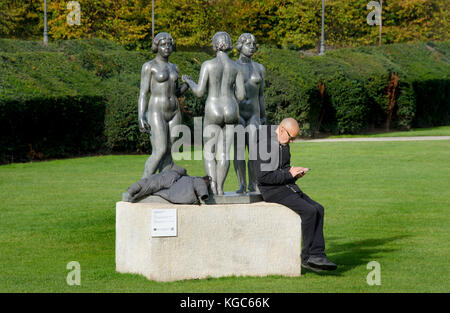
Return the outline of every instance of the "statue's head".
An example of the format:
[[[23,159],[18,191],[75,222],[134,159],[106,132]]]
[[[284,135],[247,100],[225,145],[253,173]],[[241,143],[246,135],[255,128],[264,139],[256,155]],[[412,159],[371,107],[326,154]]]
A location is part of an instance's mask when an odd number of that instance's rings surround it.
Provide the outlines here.
[[[170,56],[170,54],[174,49],[175,45],[174,41],[172,37],[169,33],[165,32],[161,32],[156,35],[153,40],[151,50],[152,48],[152,52],[156,53],[159,52],[163,54],[164,55],[168,53]],[[164,49],[160,49],[160,46],[164,46]]]
[[[224,52],[229,51],[233,49],[233,46],[231,38],[229,34],[225,32],[218,32],[213,36],[212,41],[212,46],[214,51],[222,51]]]
[[[256,39],[252,34],[248,33],[244,33],[242,34],[241,34],[236,43],[236,47],[237,51],[238,51],[249,57],[253,55],[257,50],[257,44]]]

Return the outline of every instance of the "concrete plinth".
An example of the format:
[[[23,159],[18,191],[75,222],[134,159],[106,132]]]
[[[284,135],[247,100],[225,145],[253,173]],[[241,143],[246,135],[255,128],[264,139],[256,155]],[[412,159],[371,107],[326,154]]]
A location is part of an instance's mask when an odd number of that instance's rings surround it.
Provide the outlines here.
[[[234,276],[265,276],[270,275],[301,276],[301,221],[299,216],[288,208],[278,204],[262,202],[245,204],[222,205],[182,205],[159,203],[140,203],[118,202],[116,206],[116,271],[123,273],[139,273],[151,280],[166,281],[212,277]],[[152,209],[170,209],[177,208],[177,237],[151,237]]]

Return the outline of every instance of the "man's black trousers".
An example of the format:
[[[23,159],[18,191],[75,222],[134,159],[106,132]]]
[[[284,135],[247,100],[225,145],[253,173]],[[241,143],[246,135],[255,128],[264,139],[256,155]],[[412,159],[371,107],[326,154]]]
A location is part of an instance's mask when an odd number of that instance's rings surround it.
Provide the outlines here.
[[[292,191],[288,189],[288,190],[282,193],[284,197],[277,197],[277,199],[273,201],[269,198],[267,201],[281,204],[288,207],[298,214],[300,215],[302,228],[302,242],[303,246],[301,255],[302,259],[302,262],[306,262],[310,255],[325,256],[325,244],[323,232],[324,214],[324,210],[323,206],[311,199],[306,194]]]

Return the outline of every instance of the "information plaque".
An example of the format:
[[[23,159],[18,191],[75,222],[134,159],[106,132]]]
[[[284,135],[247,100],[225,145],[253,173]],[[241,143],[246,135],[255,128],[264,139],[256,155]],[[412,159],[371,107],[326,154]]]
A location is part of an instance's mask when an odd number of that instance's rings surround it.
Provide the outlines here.
[[[173,209],[152,209],[151,230],[151,237],[177,237],[177,209],[175,208]]]

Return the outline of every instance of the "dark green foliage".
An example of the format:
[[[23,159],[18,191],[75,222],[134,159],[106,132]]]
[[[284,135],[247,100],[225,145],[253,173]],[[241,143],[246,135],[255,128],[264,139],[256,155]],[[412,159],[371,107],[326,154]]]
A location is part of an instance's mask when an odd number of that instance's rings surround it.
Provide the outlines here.
[[[27,158],[40,153],[45,157],[49,157],[92,152],[104,147],[111,151],[149,153],[151,148],[148,135],[139,132],[137,118],[141,66],[155,56],[150,51],[128,51],[109,41],[98,39],[75,40],[55,42],[46,47],[37,42],[5,40],[0,39],[0,106],[3,131],[0,136],[2,162]],[[450,88],[449,42],[434,43],[400,44],[329,51],[325,56],[306,56],[303,52],[263,47],[253,57],[267,68],[265,93],[268,123],[275,124],[288,115],[294,117],[300,122],[302,136],[313,136],[320,132],[333,133],[358,133],[370,129],[388,126],[401,129],[450,124],[449,92]],[[175,51],[169,60],[178,66],[181,75],[186,74],[197,80],[201,64],[213,56],[203,52]],[[193,127],[193,117],[202,116],[206,96],[198,100],[189,90],[179,98],[184,124]],[[22,131],[21,127],[28,130],[44,128],[40,132]],[[33,121],[27,124],[23,116],[33,117]],[[237,59],[237,53],[233,50],[232,57]],[[64,123],[53,125],[56,121]]]
[[[293,116],[301,122],[302,135],[314,135],[317,131],[337,133],[357,133],[373,128],[385,127],[388,117],[389,106],[393,106],[390,127],[404,129],[415,127],[446,125],[450,124],[449,113],[450,107],[448,97],[449,89],[450,69],[447,55],[450,50],[448,43],[428,43],[387,45],[380,47],[369,47],[334,50],[321,57],[307,57],[301,52],[264,48],[259,51],[255,58],[267,67],[267,84],[265,93],[270,122],[276,123],[286,116]],[[390,88],[391,81],[396,74],[399,78],[398,86]],[[389,94],[394,94],[390,102]]]
[[[117,75],[121,68],[116,64],[115,59],[115,55],[108,53],[103,53],[96,51],[82,51],[77,57],[78,61],[80,62],[82,67],[88,70],[93,72],[97,76],[104,78],[109,78],[114,75]]]
[[[27,161],[31,159],[43,159],[76,155],[97,152],[102,146],[102,138],[103,126],[101,122],[104,118],[104,99],[99,96],[60,96],[56,97],[38,97],[24,101],[17,101],[0,102],[0,130],[1,134],[0,141],[0,163]]]
[[[276,49],[261,49],[258,57],[262,64],[266,64],[267,74],[266,99],[268,111],[273,113],[270,119],[270,123],[277,123],[286,116],[293,116],[301,123],[301,134],[310,135],[320,131],[344,133],[355,133],[365,129],[371,124],[370,113],[377,104],[371,104],[371,93],[378,98],[380,93],[380,85],[385,86],[388,80],[379,77],[382,76],[388,77],[387,70],[382,68],[380,74],[372,68],[362,70],[358,68],[361,62],[368,57],[363,55],[353,54],[353,60],[347,60],[347,56],[336,53],[321,57],[305,57],[301,52],[287,51],[280,51]],[[383,102],[383,96],[377,100]]]
[[[416,115],[414,123],[417,127],[423,127],[449,125],[450,123],[450,107],[449,103],[450,91],[450,77],[446,79],[434,79],[423,81],[415,81],[413,85],[414,91],[416,95]]]
[[[47,48],[24,41],[20,52],[0,52],[0,163],[67,156],[98,152],[104,143],[103,135],[105,108],[105,99],[102,94],[101,80],[89,72],[76,62],[73,56],[64,55],[56,50],[56,45],[50,45],[48,53]],[[0,44],[8,43],[0,46],[4,50],[10,51],[15,46],[20,46],[20,42],[2,40]],[[29,48],[32,52],[26,52]]]
[[[137,105],[139,94],[139,81],[138,77],[132,75],[128,75],[126,81],[121,81],[113,80],[108,82],[106,86],[106,96],[108,100],[107,108],[105,118],[105,133],[107,140],[107,147],[113,151],[122,151],[127,152],[140,151],[138,152],[147,151],[150,145],[148,136],[139,132],[137,120],[138,118]]]

